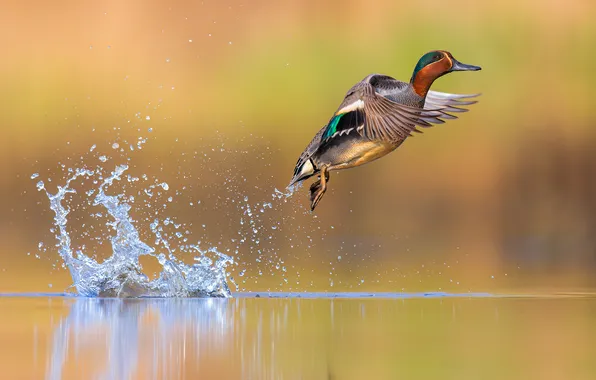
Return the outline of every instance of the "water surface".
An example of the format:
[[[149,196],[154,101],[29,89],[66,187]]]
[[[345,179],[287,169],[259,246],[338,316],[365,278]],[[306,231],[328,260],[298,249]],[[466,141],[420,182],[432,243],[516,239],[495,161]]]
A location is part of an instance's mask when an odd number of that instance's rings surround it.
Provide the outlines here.
[[[4,378],[21,379],[366,379],[592,379],[596,370],[596,297],[589,295],[569,295],[530,297],[511,297],[476,295],[415,294],[306,294],[298,295],[240,294],[233,298],[140,299],[88,298],[48,295],[0,297],[0,363]]]

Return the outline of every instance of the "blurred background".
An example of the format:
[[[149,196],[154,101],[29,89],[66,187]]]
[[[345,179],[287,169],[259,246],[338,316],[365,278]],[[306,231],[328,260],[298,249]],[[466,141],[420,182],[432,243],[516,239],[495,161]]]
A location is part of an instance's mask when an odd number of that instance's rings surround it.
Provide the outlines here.
[[[176,197],[166,211],[188,225],[191,238],[235,256],[237,263],[231,270],[240,290],[418,291],[499,292],[583,291],[596,286],[596,143],[593,90],[596,37],[594,1],[522,1],[480,2],[453,0],[403,3],[392,1],[306,1],[44,2],[36,1],[8,2],[0,14],[0,84],[0,291],[63,291],[71,282],[68,272],[60,267],[47,197],[36,190],[32,174],[37,172],[51,191],[65,182],[68,168],[99,164],[100,153],[110,157],[104,166],[109,173],[118,162],[128,162],[133,172],[163,179]],[[436,81],[432,89],[448,92],[484,94],[466,115],[410,139],[394,153],[374,163],[334,175],[330,188],[313,216],[308,211],[308,190],[306,186],[285,201],[275,198],[275,189],[283,190],[289,181],[299,154],[330,117],[349,88],[371,72],[383,73],[407,82],[419,57],[432,49],[447,49],[461,62],[483,66],[480,72],[451,74]],[[261,205],[274,199],[273,205],[255,218],[256,233],[245,229],[246,205],[238,206],[246,198]],[[75,206],[68,224],[75,246],[81,246],[88,216],[77,216]],[[145,210],[132,204],[139,231],[151,241]],[[142,150],[113,149],[114,142],[123,147],[147,138]],[[110,249],[97,240],[86,245],[88,254]]]

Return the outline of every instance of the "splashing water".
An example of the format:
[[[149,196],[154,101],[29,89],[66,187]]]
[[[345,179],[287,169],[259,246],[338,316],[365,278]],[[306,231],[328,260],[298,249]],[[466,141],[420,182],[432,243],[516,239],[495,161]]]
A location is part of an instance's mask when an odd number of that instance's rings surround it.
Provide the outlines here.
[[[67,217],[71,210],[63,205],[68,201],[68,195],[77,192],[71,187],[71,183],[81,177],[88,178],[96,176],[101,177],[99,170],[77,169],[63,186],[58,186],[56,194],[48,192],[43,181],[37,182],[37,189],[46,193],[50,202],[50,208],[55,214],[54,223],[57,228],[56,235],[60,255],[71,274],[77,293],[82,296],[153,297],[195,297],[200,296],[229,297],[231,293],[226,281],[226,267],[234,262],[232,258],[212,248],[205,251],[194,245],[187,246],[201,255],[195,257],[196,264],[187,265],[172,255],[157,254],[156,250],[142,241],[130,215],[131,206],[122,200],[123,196],[108,195],[106,192],[113,183],[120,180],[124,172],[129,169],[127,165],[120,165],[115,168],[111,175],[103,180],[96,191],[91,191],[86,194],[96,194],[91,205],[103,207],[112,220],[109,224],[116,233],[111,237],[112,255],[101,263],[79,250],[74,256],[67,227]],[[144,255],[150,255],[156,257],[163,268],[157,279],[151,280],[143,273],[139,258]],[[167,242],[157,233],[157,243],[162,243],[169,250]],[[160,222],[155,219],[152,229]],[[160,184],[164,189],[168,185]],[[208,256],[215,256],[215,261]]]
[[[224,136],[190,152],[176,148],[177,167],[173,170],[159,161],[159,171],[176,184],[169,184],[149,173],[157,171],[143,150],[149,138],[144,136],[122,137],[119,132],[115,141],[92,145],[87,153],[63,158],[61,180],[42,175],[40,167],[30,176],[39,191],[47,196],[55,221],[50,230],[57,240],[56,246],[62,262],[53,263],[68,269],[74,282],[68,291],[82,296],[127,297],[196,297],[201,296],[230,297],[229,283],[239,291],[250,291],[245,286],[260,286],[263,291],[296,291],[308,284],[301,283],[300,272],[304,269],[297,261],[303,254],[310,257],[313,246],[313,232],[324,236],[325,230],[303,205],[289,202],[302,183],[278,191],[269,180],[273,178],[261,173],[254,174],[247,162],[262,160],[267,165],[270,155],[252,136],[238,141],[243,148],[230,147]],[[163,215],[170,205],[189,208],[181,213],[208,211],[196,227],[191,228],[197,220],[187,223],[179,222],[177,217]],[[217,248],[195,240],[196,244],[190,244],[191,229],[202,240],[215,242]],[[146,173],[139,173],[133,158],[141,156]],[[38,259],[51,249],[52,244],[40,243]],[[200,180],[202,172],[208,172],[209,181]],[[148,267],[157,271],[150,277],[146,274]],[[214,191],[213,182],[221,184]],[[233,273],[240,277],[237,285]],[[197,167],[201,173],[192,172]]]
[[[62,260],[62,266],[69,270],[74,284],[67,290],[82,296],[95,297],[231,297],[228,283],[232,283],[239,291],[247,291],[243,286],[249,281],[254,284],[266,274],[277,277],[279,290],[289,285],[288,275],[298,277],[295,285],[299,285],[299,269],[278,256],[279,249],[286,243],[286,248],[309,252],[313,240],[307,235],[306,247],[300,243],[309,232],[309,227],[292,224],[293,215],[276,213],[302,185],[298,184],[281,190],[274,188],[271,195],[255,202],[237,184],[246,182],[246,178],[233,169],[225,172],[225,203],[233,208],[229,217],[238,219],[237,229],[227,231],[229,238],[214,236],[222,250],[211,247],[203,250],[198,244],[188,244],[191,222],[187,225],[161,214],[174,198],[163,193],[168,192],[180,196],[187,186],[175,190],[167,183],[145,174],[136,177],[128,172],[132,157],[119,147],[129,145],[124,140],[117,147],[126,164],[115,165],[113,172],[106,168],[115,158],[105,154],[94,144],[87,155],[80,156],[79,169],[60,164],[64,175],[64,183],[53,192],[45,188],[53,179],[42,180],[37,172],[29,177],[36,182],[36,189],[47,196],[54,216],[54,225],[51,231],[56,236],[58,252]],[[160,267],[153,279],[144,274],[141,261],[142,256],[155,258]],[[237,274],[242,279],[238,285],[234,280],[230,266],[237,266],[240,261],[242,265]],[[106,250],[102,248],[104,242],[110,242],[109,256],[103,260],[97,256]],[[190,265],[174,254],[178,252],[195,259]],[[145,226],[132,218],[131,212],[141,213]],[[91,168],[84,162],[93,157],[101,163]],[[202,204],[196,197],[196,190],[191,195],[190,206]],[[139,152],[146,140],[140,137],[137,146],[132,151]],[[40,252],[46,252],[51,245],[40,243]],[[90,240],[90,247],[79,243],[79,239]],[[140,209],[131,207],[140,201],[144,204]],[[221,148],[222,156],[230,155],[230,151]],[[166,197],[167,201],[162,204],[154,203]],[[307,213],[303,207],[292,210]],[[92,183],[92,188],[78,190]],[[142,181],[150,184],[140,188]],[[149,243],[152,234],[154,238],[153,244]],[[114,149],[115,142],[107,145]],[[188,177],[179,172],[179,176]]]

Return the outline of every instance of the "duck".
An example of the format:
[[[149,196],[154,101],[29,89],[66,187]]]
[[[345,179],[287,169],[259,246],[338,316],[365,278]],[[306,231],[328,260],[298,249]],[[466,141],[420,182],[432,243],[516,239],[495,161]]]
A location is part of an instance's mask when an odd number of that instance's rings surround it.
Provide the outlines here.
[[[457,118],[454,114],[469,111],[464,107],[477,103],[476,97],[481,94],[455,94],[429,90],[434,81],[445,74],[457,71],[479,71],[481,67],[462,63],[455,59],[450,52],[442,50],[434,50],[423,55],[418,61],[409,82],[404,82],[382,74],[370,74],[351,88],[329,121],[314,137],[299,157],[294,170],[293,176],[288,187],[293,189],[295,185],[317,174],[318,178],[310,187],[310,211],[314,211],[328,188],[331,171],[342,170],[360,166],[378,159],[394,151],[414,132],[423,133],[417,127],[426,128]]]

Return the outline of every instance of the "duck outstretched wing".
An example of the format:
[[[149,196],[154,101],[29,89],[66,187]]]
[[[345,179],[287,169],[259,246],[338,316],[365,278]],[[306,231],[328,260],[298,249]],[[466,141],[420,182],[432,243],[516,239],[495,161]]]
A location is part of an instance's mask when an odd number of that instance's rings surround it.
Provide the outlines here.
[[[370,139],[379,139],[387,141],[400,141],[411,135],[412,132],[420,132],[417,127],[430,127],[436,124],[441,124],[448,120],[458,118],[450,113],[466,112],[466,109],[461,107],[477,103],[472,100],[466,100],[478,95],[466,95],[450,94],[433,91],[429,92],[423,109],[418,108],[398,103],[379,93],[371,83],[364,81],[359,83],[351,89],[335,114],[326,127],[321,137],[322,143],[341,135],[356,132]]]
[[[425,109],[429,109],[440,110],[445,113],[459,113],[468,111],[465,107],[477,103],[477,100],[469,100],[477,97],[481,94],[455,94],[433,91],[429,91],[426,98],[424,106]],[[451,114],[452,118],[456,118],[456,117]]]

